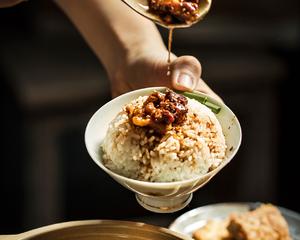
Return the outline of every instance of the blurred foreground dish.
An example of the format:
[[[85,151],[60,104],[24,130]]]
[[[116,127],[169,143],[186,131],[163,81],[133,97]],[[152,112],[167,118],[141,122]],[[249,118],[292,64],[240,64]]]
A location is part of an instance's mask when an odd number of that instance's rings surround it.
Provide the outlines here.
[[[117,240],[123,239],[138,240],[190,240],[190,238],[164,228],[147,224],[135,222],[126,221],[104,220],[87,220],[85,221],[77,221],[60,223],[39,228],[19,234],[13,235],[0,235],[0,240],[78,240]]]

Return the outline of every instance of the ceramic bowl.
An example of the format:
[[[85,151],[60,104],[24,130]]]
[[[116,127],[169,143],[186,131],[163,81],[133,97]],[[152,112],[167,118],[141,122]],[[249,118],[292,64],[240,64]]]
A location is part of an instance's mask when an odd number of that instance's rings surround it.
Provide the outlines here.
[[[221,124],[227,145],[226,157],[218,167],[204,175],[199,176],[188,180],[172,182],[158,182],[160,183],[140,181],[128,178],[117,174],[105,167],[102,163],[102,156],[100,152],[100,146],[105,136],[109,124],[122,108],[126,104],[140,96],[151,94],[155,90],[162,91],[166,88],[160,87],[155,87],[136,90],[122,95],[112,100],[100,108],[92,117],[88,123],[85,134],[85,141],[88,152],[91,157],[97,165],[114,179],[122,185],[135,193],[137,201],[145,208],[151,211],[163,213],[166,212],[175,212],[185,207],[192,200],[192,193],[202,187],[207,183],[224,167],[229,163],[237,152],[241,142],[241,128],[237,118],[233,112],[225,105],[202,93],[198,92],[196,93],[203,97],[207,97],[208,101],[221,107],[221,111],[216,116]]]

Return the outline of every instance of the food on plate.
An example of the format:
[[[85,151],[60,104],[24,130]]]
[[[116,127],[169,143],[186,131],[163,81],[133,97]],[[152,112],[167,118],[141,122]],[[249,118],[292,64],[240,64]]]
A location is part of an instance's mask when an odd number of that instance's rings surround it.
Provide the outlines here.
[[[270,240],[290,240],[288,225],[286,221],[280,212],[278,208],[270,204],[265,204],[253,211],[248,212],[243,214],[231,214],[229,221],[228,230],[234,239],[243,240],[255,240],[259,239]]]
[[[227,218],[223,220],[210,220],[213,222],[211,224],[209,221],[207,227],[206,225],[194,232],[193,237],[197,240],[266,240],[291,240],[291,239],[287,222],[281,214],[279,209],[271,204],[262,204],[261,206],[254,210],[243,213],[233,213]],[[219,234],[215,233],[219,231]]]
[[[168,24],[185,23],[189,24],[195,21],[199,18],[199,12],[200,2],[205,0],[148,0],[149,10],[151,12],[159,16],[162,20],[163,21]]]
[[[199,240],[226,240],[226,239],[230,240],[230,236],[228,231],[227,229],[228,223],[228,219],[223,220],[217,219],[211,219],[201,228],[195,232],[194,231],[193,237],[194,239]]]
[[[219,166],[225,157],[226,145],[221,126],[213,112],[207,107],[196,100],[187,98],[168,89],[164,93],[155,91],[148,96],[141,96],[125,105],[109,125],[105,138],[102,144],[103,160],[103,164],[109,169],[118,174],[134,179],[153,182],[169,182],[185,180],[203,175]]]

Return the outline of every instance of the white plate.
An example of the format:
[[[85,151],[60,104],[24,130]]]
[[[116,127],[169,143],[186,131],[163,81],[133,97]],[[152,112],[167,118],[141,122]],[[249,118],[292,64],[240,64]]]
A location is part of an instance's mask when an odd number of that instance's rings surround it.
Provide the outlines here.
[[[220,203],[218,204],[214,204],[201,207],[191,210],[178,217],[168,228],[172,230],[186,235],[191,236],[193,232],[206,224],[209,219],[222,219],[227,217],[230,213],[235,212],[239,213],[248,211],[257,207],[262,203]],[[300,214],[284,208],[278,207],[284,217],[288,223],[291,235],[294,240],[300,240]]]

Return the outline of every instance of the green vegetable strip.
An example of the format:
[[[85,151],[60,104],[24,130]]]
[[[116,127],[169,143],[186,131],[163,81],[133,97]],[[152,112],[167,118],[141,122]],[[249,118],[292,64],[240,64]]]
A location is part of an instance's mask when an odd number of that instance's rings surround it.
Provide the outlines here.
[[[217,114],[221,111],[221,107],[211,102],[209,102],[207,97],[203,97],[198,95],[199,94],[188,92],[178,92],[181,94],[189,98],[195,99],[196,100],[203,104],[209,108],[216,114]]]
[[[185,96],[189,98],[195,99],[196,100],[203,104],[209,108],[216,114],[217,114],[221,111],[221,107],[211,102],[209,102],[207,97],[203,97],[201,96],[196,93],[189,92],[175,91],[176,92]]]

